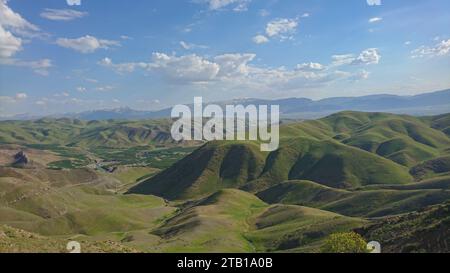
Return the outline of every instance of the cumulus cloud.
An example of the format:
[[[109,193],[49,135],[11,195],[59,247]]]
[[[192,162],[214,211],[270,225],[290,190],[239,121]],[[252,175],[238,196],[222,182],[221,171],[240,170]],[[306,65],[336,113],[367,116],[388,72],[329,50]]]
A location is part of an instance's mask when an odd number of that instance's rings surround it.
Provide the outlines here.
[[[29,33],[39,31],[39,28],[33,24],[32,24],[25,19],[19,14],[10,9],[7,4],[7,0],[0,0],[0,24],[3,28],[8,29],[20,35],[31,34]]]
[[[257,35],[252,38],[253,42],[257,44],[261,44],[269,42],[269,40],[266,36],[262,35]]]
[[[238,77],[241,77],[249,75],[251,68],[250,69],[249,64],[257,55],[248,53],[242,54],[236,53],[234,54],[227,54],[216,56],[213,61],[218,65],[219,69],[219,73],[216,75],[220,78],[226,78],[230,79]]]
[[[28,97],[29,96],[25,93],[18,93],[13,96],[0,96],[0,105],[3,107],[13,104],[14,104],[27,99]]]
[[[22,41],[19,37],[15,37],[12,33],[6,30],[0,25],[0,58],[9,58],[13,56],[19,51],[22,49]]]
[[[15,96],[16,100],[20,100],[27,99],[27,97],[28,97],[26,93],[17,93]]]
[[[294,33],[295,32],[298,25],[298,20],[296,19],[280,18],[281,19],[276,19],[269,22],[266,27],[266,34],[270,37],[280,37],[284,38]]]
[[[218,10],[226,8],[230,6],[231,6],[233,11],[239,12],[242,11],[246,11],[248,8],[249,3],[250,4],[251,0],[194,0],[195,3],[206,4],[207,4],[210,10]]]
[[[370,6],[378,6],[382,4],[382,1],[380,0],[366,0],[367,4]]]
[[[310,62],[308,63],[298,64],[296,67],[297,70],[302,71],[317,71],[324,70],[325,68],[325,66],[319,63]]]
[[[175,82],[207,82],[213,80],[219,72],[219,65],[206,59],[194,54],[186,55],[178,57],[176,56],[170,56],[166,54],[157,52],[152,54],[152,62],[147,66],[152,70],[162,75],[162,76]]]
[[[48,69],[52,67],[52,61],[49,59],[40,59],[42,60],[32,61],[17,61],[16,64],[18,66],[26,67],[30,68],[36,73],[43,76],[47,76],[49,74]]]
[[[115,64],[111,59],[106,57],[107,58],[105,58],[98,62],[99,65],[110,68],[117,72],[118,73],[122,74],[123,73],[130,73],[134,71],[138,68],[144,69],[148,68],[148,63],[142,62],[135,62],[123,63]]]
[[[52,61],[49,59],[44,59],[32,61],[25,61],[18,59],[10,59],[6,58],[8,59],[0,59],[0,64],[5,65],[10,65],[19,67],[23,67],[31,69],[37,74],[41,75],[42,76],[46,76],[49,74],[48,69],[52,67]]]
[[[351,64],[355,59],[354,55],[352,54],[341,54],[339,55],[333,55],[332,58],[332,66],[339,66]]]
[[[7,0],[0,0],[0,58],[9,58],[13,57],[16,53],[22,49],[22,45],[23,41],[19,36],[30,36],[34,32],[39,31],[38,27],[32,24],[25,19],[19,14],[13,11],[7,4]]]
[[[252,64],[257,55],[250,53],[240,53],[224,54],[209,58],[193,54],[179,56],[166,54],[156,52],[153,56],[150,62],[126,63],[115,63],[109,58],[104,59],[98,63],[112,69],[119,73],[132,72],[138,68],[142,69],[147,72],[155,73],[161,76],[171,84],[214,84],[223,86],[254,89],[254,90],[265,89],[295,89],[305,87],[313,87],[331,83],[332,82],[344,79],[367,79],[368,73],[359,72],[355,73],[342,71],[336,69],[331,65],[328,66],[313,62],[300,64],[291,70],[284,67],[273,68],[259,67]],[[356,60],[356,57],[352,57],[352,61]]]
[[[199,49],[204,49],[208,48],[208,46],[195,44],[193,43],[189,43],[184,41],[180,41],[180,43],[179,43],[182,48],[186,50]]]
[[[81,0],[66,0],[67,4],[70,6],[76,6],[74,5],[78,6],[81,5]]]
[[[87,91],[88,90],[84,87],[80,86],[76,88],[77,91],[81,93],[83,93]]]
[[[445,56],[449,55],[450,51],[450,39],[446,40],[443,40],[433,46],[422,46],[412,51],[411,54],[412,58],[416,58],[431,57]]]
[[[351,63],[357,65],[362,64],[366,65],[373,64],[378,64],[381,58],[380,53],[379,55],[378,49],[374,48],[369,48],[371,49],[367,49],[360,53],[360,55]]]
[[[332,61],[332,66],[353,65],[365,65],[378,64],[381,59],[381,56],[377,48],[370,48],[363,51],[357,56],[353,55],[355,54],[351,54],[333,55],[332,57],[333,63]]]
[[[25,19],[19,14],[15,12],[7,5],[8,1],[6,0],[0,0],[0,64],[31,68],[35,72],[41,75],[47,75],[48,71],[47,69],[51,67],[51,62],[49,59],[45,59],[34,61],[25,61],[14,58],[17,53],[23,49],[23,41],[22,37],[30,38],[35,36],[40,32],[39,28]]]
[[[360,70],[352,75],[349,79],[352,81],[359,81],[368,79],[371,73],[365,70]]]
[[[69,9],[46,9],[39,15],[42,17],[50,20],[61,21],[68,21],[84,17],[88,14],[87,12],[83,12]]]
[[[59,46],[71,49],[85,54],[94,52],[99,49],[108,49],[114,46],[120,46],[120,42],[116,41],[101,39],[96,39],[98,38],[88,35],[78,38],[73,39],[65,38],[59,38],[56,42]]]
[[[369,23],[374,23],[379,22],[383,20],[381,17],[374,17],[369,19]]]

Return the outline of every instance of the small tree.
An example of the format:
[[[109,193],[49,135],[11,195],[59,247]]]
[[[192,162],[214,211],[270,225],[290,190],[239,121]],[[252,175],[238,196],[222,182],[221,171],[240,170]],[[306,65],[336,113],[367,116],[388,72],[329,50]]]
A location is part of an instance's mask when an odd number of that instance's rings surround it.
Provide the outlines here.
[[[329,235],[321,249],[322,253],[367,253],[367,242],[358,234],[354,232],[344,232],[342,233],[336,233]]]

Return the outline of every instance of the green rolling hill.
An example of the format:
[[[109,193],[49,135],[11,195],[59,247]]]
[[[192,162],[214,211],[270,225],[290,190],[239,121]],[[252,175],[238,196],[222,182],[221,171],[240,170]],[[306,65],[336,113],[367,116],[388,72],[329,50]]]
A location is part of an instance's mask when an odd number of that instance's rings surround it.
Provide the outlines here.
[[[349,216],[362,217],[376,217],[399,214],[416,210],[428,206],[442,203],[450,198],[448,179],[443,181],[434,180],[416,184],[398,185],[380,185],[364,187],[356,191],[352,191],[337,189],[325,186],[309,181],[289,181],[278,184],[257,194],[263,201],[273,204],[281,203],[285,204],[300,205],[318,208],[338,213]]]
[[[349,217],[317,209],[299,206],[289,205],[273,205],[252,219],[254,226],[253,230],[246,234],[246,238],[251,241],[258,251],[269,252],[318,252],[323,241],[329,234],[353,229],[365,225],[366,221],[362,219]]]
[[[388,253],[448,253],[450,250],[450,204],[446,203],[440,205],[432,206],[404,215],[388,217],[380,219],[372,224],[356,230],[359,233],[370,240],[376,240],[381,243],[383,252]]]
[[[218,190],[225,188],[238,188],[255,179],[259,176],[263,169],[265,157],[259,150],[259,145],[253,144],[218,142],[210,142],[162,172],[130,189],[129,193],[150,194],[161,196],[168,199],[181,199],[198,197],[213,193]]]
[[[67,145],[73,147],[91,148],[104,147],[120,148],[146,145],[154,143],[172,143],[173,141],[170,136],[170,121],[166,119],[156,120],[134,121],[107,120],[103,121],[85,121],[63,118],[65,119],[42,119],[34,121],[0,121],[0,143],[27,144],[25,145],[36,144]]]
[[[0,122],[0,165],[0,252],[34,251],[51,252],[65,252],[65,241],[74,239],[82,241],[87,251],[144,252],[318,252],[327,237],[332,233],[356,230],[368,240],[381,240],[389,252],[444,251],[446,242],[442,239],[449,226],[446,204],[450,198],[450,139],[448,135],[450,115],[431,117],[415,117],[380,113],[341,112],[319,120],[285,123],[280,127],[281,139],[279,150],[268,153],[262,153],[258,142],[209,142],[197,148],[198,143],[174,143],[167,134],[170,124],[166,121],[83,121],[67,119],[12,122]],[[14,154],[23,150],[30,162],[18,165],[12,164]],[[440,247],[432,248],[426,241],[435,242]]]

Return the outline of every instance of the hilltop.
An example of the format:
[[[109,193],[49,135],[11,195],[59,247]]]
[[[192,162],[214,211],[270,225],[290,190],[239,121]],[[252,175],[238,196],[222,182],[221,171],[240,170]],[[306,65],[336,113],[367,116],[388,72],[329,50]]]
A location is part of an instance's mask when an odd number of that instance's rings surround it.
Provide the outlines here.
[[[435,161],[446,162],[446,155],[450,146],[450,138],[438,128],[447,128],[433,119],[434,123],[426,119],[394,114],[350,112],[346,111],[317,120],[286,124],[280,127],[281,138],[280,149],[270,153],[261,153],[253,143],[213,142],[206,144],[168,169],[131,189],[132,193],[144,193],[160,195],[170,199],[190,198],[207,194],[222,188],[239,188],[252,192],[260,192],[284,181],[297,180],[309,180],[322,185],[338,189],[351,189],[371,185],[390,184],[407,184],[417,180],[419,171],[422,177],[432,178],[434,171],[444,175],[448,168],[441,164],[438,171],[432,168],[436,165]],[[446,120],[443,115],[438,120]]]

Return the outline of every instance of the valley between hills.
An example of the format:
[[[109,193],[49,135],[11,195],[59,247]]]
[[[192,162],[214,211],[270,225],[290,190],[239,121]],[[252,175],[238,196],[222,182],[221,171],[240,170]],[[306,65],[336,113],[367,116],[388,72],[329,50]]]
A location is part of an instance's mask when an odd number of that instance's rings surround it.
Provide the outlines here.
[[[316,120],[284,122],[280,128],[280,148],[273,152],[261,152],[257,142],[232,141],[194,142],[174,142],[170,136],[170,120],[164,119],[131,121],[119,120],[87,121],[67,118],[59,119],[44,118],[32,121],[0,121],[0,252],[67,252],[66,243],[71,240],[79,241],[84,252],[320,252],[325,239],[332,233],[354,231],[368,241],[380,241],[384,252],[450,252],[450,114],[422,117],[382,113],[346,112],[338,113]]]

